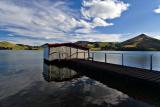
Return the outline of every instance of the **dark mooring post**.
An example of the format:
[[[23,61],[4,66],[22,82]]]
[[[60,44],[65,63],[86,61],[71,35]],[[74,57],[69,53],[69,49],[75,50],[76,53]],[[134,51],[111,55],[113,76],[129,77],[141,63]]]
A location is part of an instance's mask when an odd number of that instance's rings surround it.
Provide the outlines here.
[[[105,63],[107,63],[107,53],[105,53]]]
[[[90,51],[88,49],[88,61],[90,57]]]
[[[122,60],[121,58],[122,62],[122,66],[124,66],[124,54],[122,52]]]
[[[77,47],[76,58],[77,60],[78,58],[78,49]]]
[[[152,66],[153,68],[153,55],[151,53],[150,58],[150,68],[151,72],[153,70]]]
[[[59,62],[61,59],[61,55],[59,51]]]
[[[70,48],[70,60],[71,58],[71,46]]]
[[[92,51],[92,61],[94,61],[94,53]]]

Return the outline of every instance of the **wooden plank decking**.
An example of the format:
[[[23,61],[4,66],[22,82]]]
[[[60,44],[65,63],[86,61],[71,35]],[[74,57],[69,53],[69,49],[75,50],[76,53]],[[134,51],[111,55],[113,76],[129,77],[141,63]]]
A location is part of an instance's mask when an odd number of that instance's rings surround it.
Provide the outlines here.
[[[68,61],[73,65],[71,66],[75,66],[81,68],[82,68],[82,67],[89,70],[97,70],[97,72],[104,72],[113,73],[117,75],[120,75],[125,77],[130,78],[141,80],[145,82],[152,83],[150,84],[159,85],[160,87],[160,72],[158,71],[152,71],[144,69],[137,68],[124,66],[112,64],[100,62],[85,60],[75,59]]]

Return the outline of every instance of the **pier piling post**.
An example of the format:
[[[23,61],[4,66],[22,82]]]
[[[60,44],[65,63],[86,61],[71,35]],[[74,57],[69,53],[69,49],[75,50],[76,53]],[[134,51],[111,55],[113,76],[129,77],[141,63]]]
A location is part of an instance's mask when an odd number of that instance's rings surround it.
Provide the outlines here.
[[[92,61],[94,61],[94,53],[92,51]]]
[[[122,52],[122,66],[124,66],[124,56]]]
[[[72,54],[71,50],[71,46],[70,49],[70,60],[71,58],[71,52]]]
[[[78,49],[77,47],[76,54],[76,59],[78,59]]]
[[[105,53],[105,63],[107,63],[107,53]]]
[[[153,70],[152,66],[153,68],[153,55],[151,53],[150,58],[150,68],[151,72]]]
[[[90,57],[90,51],[88,49],[88,61]]]
[[[61,60],[61,56],[59,51],[59,62]]]

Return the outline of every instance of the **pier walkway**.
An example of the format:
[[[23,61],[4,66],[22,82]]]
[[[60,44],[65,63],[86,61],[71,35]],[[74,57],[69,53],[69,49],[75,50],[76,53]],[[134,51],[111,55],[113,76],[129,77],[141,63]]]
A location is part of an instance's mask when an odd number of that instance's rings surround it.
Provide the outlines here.
[[[152,71],[145,69],[130,67],[118,65],[106,63],[93,61],[85,60],[76,59],[74,60],[69,61],[76,66],[79,67],[77,66],[82,67],[84,67],[89,70],[89,69],[92,70],[97,70],[97,72],[106,72],[114,74],[128,77],[133,77],[131,78],[137,79],[151,83],[152,83],[159,85],[160,85],[160,72],[158,71]]]
[[[128,80],[132,80],[136,82],[145,83],[143,84],[148,84],[160,87],[160,72],[158,71],[153,71],[152,69],[152,71],[145,69],[138,68],[125,66],[120,65],[112,64],[101,62],[94,61],[81,59],[71,59],[69,60],[54,61],[51,63],[62,63],[60,64],[64,63],[67,64],[73,68],[75,67],[79,69],[85,69],[85,71],[92,72],[92,71],[95,72],[100,72],[98,73],[103,72],[104,74],[104,72],[110,75],[113,75],[117,77],[118,78],[126,78]]]

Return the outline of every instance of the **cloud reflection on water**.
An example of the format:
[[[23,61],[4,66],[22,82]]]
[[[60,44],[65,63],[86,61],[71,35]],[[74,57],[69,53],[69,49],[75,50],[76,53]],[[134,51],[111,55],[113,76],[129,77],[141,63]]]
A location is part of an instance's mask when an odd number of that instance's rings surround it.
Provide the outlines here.
[[[111,88],[104,84],[85,76],[82,76],[74,78],[68,81],[55,82],[55,81],[48,82],[43,79],[43,60],[42,62],[38,59],[30,59],[26,60],[22,57],[27,57],[32,56],[32,52],[28,52],[26,56],[26,52],[22,53],[18,55],[20,59],[18,60],[25,60],[25,62],[22,67],[21,62],[14,64],[16,58],[12,58],[15,59],[15,60],[9,61],[11,62],[5,66],[9,66],[14,65],[11,67],[6,67],[2,73],[2,75],[0,71],[0,107],[34,107],[54,106],[55,107],[76,107],[74,106],[80,107],[93,106],[91,107],[106,106],[104,107],[111,105],[117,107],[150,107],[150,106],[140,101],[136,100],[133,99],[126,94],[123,93],[115,89]],[[63,74],[62,72],[64,78],[65,76],[64,70],[67,69],[56,67],[58,66],[52,66],[54,69],[54,67],[61,72],[61,70],[59,69],[63,69]],[[4,76],[3,72],[7,72],[5,71],[9,71]],[[13,52],[12,52],[11,54],[18,54]],[[37,62],[38,63],[33,63],[33,62]],[[37,54],[33,54],[36,55],[37,57]],[[18,66],[21,65],[21,67]]]

